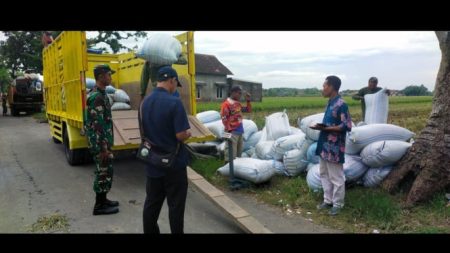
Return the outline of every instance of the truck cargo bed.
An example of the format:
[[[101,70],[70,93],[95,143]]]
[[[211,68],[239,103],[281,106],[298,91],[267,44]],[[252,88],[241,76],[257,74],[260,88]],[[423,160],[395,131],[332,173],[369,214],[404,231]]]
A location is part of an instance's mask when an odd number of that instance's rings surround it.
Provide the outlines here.
[[[120,149],[120,146],[136,145],[137,147],[141,143],[138,121],[138,110],[125,110],[123,111],[112,111],[113,124],[114,136],[114,147]]]
[[[114,150],[127,149],[132,148],[133,145],[137,149],[141,141],[138,122],[138,110],[125,110],[123,111],[112,111],[114,134]],[[192,137],[186,142],[206,141],[215,139],[215,136],[202,124],[198,120],[195,116],[189,115],[188,114],[188,118],[191,129]]]

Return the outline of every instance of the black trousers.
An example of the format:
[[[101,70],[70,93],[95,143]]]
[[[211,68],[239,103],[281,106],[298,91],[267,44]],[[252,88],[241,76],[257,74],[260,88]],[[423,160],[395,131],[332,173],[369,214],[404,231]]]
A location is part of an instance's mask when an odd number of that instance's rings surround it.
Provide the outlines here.
[[[146,190],[146,198],[143,213],[143,223],[144,233],[154,233],[159,234],[160,232],[157,222],[164,201],[167,196],[171,233],[184,233],[184,215],[188,184],[187,173],[186,169],[182,170],[177,170],[169,169],[165,177],[155,178],[147,177]]]

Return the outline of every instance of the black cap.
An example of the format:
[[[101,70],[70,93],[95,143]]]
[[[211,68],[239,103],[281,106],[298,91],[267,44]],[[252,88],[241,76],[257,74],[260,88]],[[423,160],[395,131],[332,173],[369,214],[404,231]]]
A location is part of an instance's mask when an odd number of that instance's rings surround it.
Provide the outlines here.
[[[94,76],[98,76],[100,74],[106,73],[110,72],[111,74],[111,75],[115,73],[115,71],[110,68],[109,65],[105,64],[101,64],[96,66],[95,65],[94,72]]]
[[[178,83],[177,85],[178,87],[182,87],[182,86],[178,78],[178,75],[175,69],[174,69],[170,66],[164,66],[158,69],[157,77],[157,81],[162,82],[160,81],[165,81],[171,78],[175,78]]]
[[[242,91],[241,87],[239,86],[233,86],[230,90],[230,92],[235,92]]]

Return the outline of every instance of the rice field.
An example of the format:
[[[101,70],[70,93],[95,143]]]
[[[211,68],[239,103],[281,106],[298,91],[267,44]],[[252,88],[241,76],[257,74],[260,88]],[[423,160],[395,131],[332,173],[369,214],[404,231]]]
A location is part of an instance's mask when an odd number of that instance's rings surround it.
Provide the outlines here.
[[[285,110],[289,116],[289,119],[292,126],[297,126],[297,121],[299,117],[301,118],[313,114],[323,112],[327,102],[327,98],[317,97],[264,97],[262,102],[252,102],[253,113],[244,114],[244,118],[254,120],[260,130],[264,125],[265,117],[272,113]],[[431,111],[432,100],[432,96],[399,96],[389,98],[389,110],[388,123],[394,124],[408,129],[418,134],[424,127],[427,119]],[[343,97],[348,105],[352,119],[356,123],[361,121],[361,110],[360,101],[354,100],[350,97]],[[221,102],[199,102],[197,105],[197,112],[212,110],[219,111]]]

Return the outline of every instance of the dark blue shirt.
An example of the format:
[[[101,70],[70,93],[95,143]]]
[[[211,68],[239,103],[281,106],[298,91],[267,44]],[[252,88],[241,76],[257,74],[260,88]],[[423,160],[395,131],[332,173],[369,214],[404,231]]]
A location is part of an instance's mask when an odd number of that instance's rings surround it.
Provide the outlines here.
[[[328,126],[339,126],[342,131],[341,132],[321,131],[317,145],[316,154],[320,156],[321,158],[330,162],[337,163],[344,163],[346,132],[351,131],[352,123],[348,108],[344,100],[339,95],[334,98],[330,100],[327,105],[323,121],[322,123]]]
[[[175,134],[189,129],[190,127],[186,112],[179,98],[169,94],[169,92],[162,88],[155,88],[150,96],[145,98],[142,105],[142,120],[144,135],[160,149],[169,152],[175,151],[178,141]],[[183,144],[174,163],[173,169],[181,170],[186,168],[189,161],[189,154]],[[160,177],[164,176],[167,169],[147,165],[146,169],[148,177]]]

